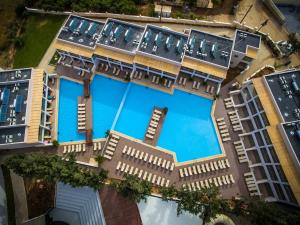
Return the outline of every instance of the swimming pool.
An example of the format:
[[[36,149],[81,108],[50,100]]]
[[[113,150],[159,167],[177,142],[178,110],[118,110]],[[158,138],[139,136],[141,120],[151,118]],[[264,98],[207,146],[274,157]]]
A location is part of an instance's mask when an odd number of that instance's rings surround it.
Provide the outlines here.
[[[91,86],[93,121],[93,138],[99,138],[104,137],[106,130],[111,129],[113,123],[115,120],[115,125],[113,129],[120,132],[138,139],[143,140],[152,111],[154,106],[161,107],[168,107],[168,111],[158,142],[158,146],[172,151],[176,153],[177,161],[181,162],[220,154],[221,150],[210,114],[213,102],[211,100],[176,89],[172,95],[143,86],[132,83],[125,83],[97,75],[95,76]],[[77,132],[76,127],[76,104],[70,104],[70,99],[77,99],[78,93],[82,93],[82,88],[77,87],[79,84],[62,79],[60,87],[59,112],[59,133],[58,137],[60,142],[69,141],[76,139],[75,133]],[[69,121],[75,124],[66,127],[67,120],[63,119],[65,113],[72,114],[75,119]],[[67,90],[74,90],[78,90],[72,94],[76,96],[71,97]],[[64,100],[69,106],[66,111]],[[123,108],[119,108],[123,99]],[[115,118],[118,111],[120,112],[119,117]],[[77,140],[83,140],[81,134]],[[65,133],[64,129],[68,129],[69,131]],[[74,88],[70,87],[74,84]],[[75,109],[69,109],[71,107]],[[69,130],[74,129],[74,131]]]

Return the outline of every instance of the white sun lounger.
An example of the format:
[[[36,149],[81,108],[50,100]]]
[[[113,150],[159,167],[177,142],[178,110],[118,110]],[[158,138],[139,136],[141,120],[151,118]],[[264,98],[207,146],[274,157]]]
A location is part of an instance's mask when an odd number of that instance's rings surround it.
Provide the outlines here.
[[[229,175],[229,176],[231,183],[235,183],[235,181],[232,174]]]
[[[157,163],[158,157],[156,155],[153,161],[153,164],[156,165]]]
[[[162,112],[156,109],[153,111],[157,114],[161,115],[162,113]]]
[[[170,167],[170,171],[173,171],[175,166],[175,164],[173,162]]]
[[[231,139],[232,138],[228,137],[223,139],[222,138],[223,142],[230,141]]]
[[[131,166],[130,171],[129,169],[129,174],[132,175],[133,174],[134,166]]]
[[[75,150],[75,145],[72,145],[71,153],[72,152],[76,151]]]
[[[139,170],[138,168],[135,168],[133,175],[137,175],[137,174]]]
[[[154,136],[147,133],[146,136],[147,138],[152,139],[154,138]]]
[[[188,167],[188,171],[190,176],[194,175],[193,174],[191,167]]]
[[[170,165],[170,161],[167,161],[165,169],[166,168],[168,170]]]
[[[112,142],[116,144],[118,143],[118,140],[114,139],[113,140],[111,137],[110,142]]]
[[[150,155],[149,160],[149,161],[147,162],[152,163],[153,155]]]
[[[159,185],[160,185],[161,177],[162,176],[158,176],[157,181],[156,179],[156,184]]]
[[[107,143],[111,146],[116,147],[118,145],[115,143],[111,142]]]
[[[147,181],[150,182],[152,177],[152,173],[149,173]]]
[[[133,157],[135,154],[135,148],[133,148],[130,156]]]
[[[116,149],[110,146],[107,146],[106,150],[107,149],[112,151],[116,151],[114,150]],[[99,146],[99,145],[98,144],[98,146]]]
[[[143,180],[146,180],[148,172],[146,170],[143,176]]]
[[[103,157],[110,160],[112,159],[112,157],[106,154],[105,153]]]
[[[228,159],[226,157],[225,162],[225,163],[228,168],[230,168],[230,164]]]
[[[143,170],[140,170],[138,176],[138,178],[141,178],[143,173]]]
[[[129,147],[126,154],[129,156],[130,156],[132,149],[132,147]]]
[[[169,185],[170,180],[167,180],[165,186],[166,187],[170,186]]]
[[[158,158],[157,166],[160,166],[161,164],[162,158]]]
[[[129,170],[130,165],[127,164],[125,169],[124,171],[126,174]]]
[[[165,180],[165,178],[162,178],[160,184],[160,186],[164,186]]]
[[[221,126],[227,124],[223,121],[221,122],[217,122],[218,126]]]
[[[106,150],[105,153],[109,155],[113,156],[114,153],[112,151]]]
[[[125,145],[123,149],[122,153],[125,154],[127,150],[127,145]]]
[[[121,172],[123,172],[125,168],[126,164],[124,163],[123,163],[121,168]]]
[[[143,153],[142,151],[139,157],[140,160],[142,160],[144,155],[144,151]]]
[[[184,173],[187,178],[189,176],[187,168],[183,168]]]
[[[67,151],[67,147],[66,144],[63,148],[63,153],[64,155]]]
[[[179,171],[180,177],[183,178],[184,176],[183,170],[180,168]]]
[[[147,162],[148,157],[148,153],[146,153],[144,157],[144,161]]]
[[[119,170],[121,166],[122,162],[121,164],[121,160],[120,162],[119,160],[116,168],[116,170]]]
[[[205,173],[206,173],[205,165],[203,164],[201,164],[202,171]]]
[[[166,164],[167,161],[164,159],[161,166],[163,168],[165,168]]]
[[[152,178],[152,182],[154,185],[156,178],[156,176],[158,175],[154,174]]]
[[[196,166],[198,174],[201,174],[202,173],[200,165],[198,165]]]
[[[140,153],[140,149],[139,151],[138,149],[135,155],[135,158],[138,158]]]

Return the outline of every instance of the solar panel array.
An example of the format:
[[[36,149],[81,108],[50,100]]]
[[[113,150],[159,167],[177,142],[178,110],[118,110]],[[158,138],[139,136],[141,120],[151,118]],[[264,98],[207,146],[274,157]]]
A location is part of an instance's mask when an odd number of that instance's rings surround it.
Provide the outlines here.
[[[129,23],[117,20],[112,19],[108,19],[102,30],[98,41],[97,44],[104,45],[110,47],[117,48],[123,50],[129,51],[130,52],[134,52],[137,48],[144,30],[144,27]]]
[[[233,42],[232,40],[219,36],[213,35],[203,32],[195,30],[191,30],[190,36],[189,37],[186,55],[191,57],[197,59],[228,68],[230,62],[230,58]]]
[[[87,47],[92,48],[94,48],[96,44],[96,41],[99,36],[101,30],[102,30],[104,23],[72,15],[73,16],[70,16],[65,25],[62,29],[58,36],[58,39],[70,42]]]
[[[188,39],[186,35],[164,28],[154,26],[150,25],[147,25],[142,41],[139,48],[139,51],[164,58],[173,61],[181,63],[186,45]]]

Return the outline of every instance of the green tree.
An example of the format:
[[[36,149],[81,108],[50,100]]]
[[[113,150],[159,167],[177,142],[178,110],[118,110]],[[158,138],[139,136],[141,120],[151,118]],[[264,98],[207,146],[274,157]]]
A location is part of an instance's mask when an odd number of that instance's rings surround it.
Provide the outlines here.
[[[176,198],[177,194],[177,190],[175,186],[173,185],[169,187],[162,187],[159,189],[160,195],[161,193],[162,198],[164,201],[168,201],[173,199]]]
[[[87,168],[77,165],[74,154],[68,155],[66,160],[64,160],[60,157],[56,155],[43,154],[39,153],[32,153],[30,154],[23,154],[15,155],[11,157],[6,160],[5,165],[10,169],[11,169],[17,174],[23,177],[27,177],[31,178],[42,179],[46,181],[51,182],[61,181],[69,184],[73,186],[89,186],[95,189],[95,190],[101,188],[107,178],[107,171],[101,168],[96,172],[91,171]]]
[[[113,185],[117,191],[118,192],[129,199],[135,201],[133,202],[139,203],[141,200],[146,201],[146,197],[151,194],[151,190],[152,186],[150,182],[139,179],[137,176],[129,175],[125,175],[124,177],[125,179]]]

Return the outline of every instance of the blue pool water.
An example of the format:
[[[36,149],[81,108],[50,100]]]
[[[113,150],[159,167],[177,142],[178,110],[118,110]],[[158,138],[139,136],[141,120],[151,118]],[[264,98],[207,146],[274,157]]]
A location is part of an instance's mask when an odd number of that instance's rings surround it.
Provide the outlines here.
[[[138,139],[143,140],[150,117],[154,106],[161,107],[168,107],[168,112],[158,142],[158,146],[175,152],[179,162],[216,155],[221,153],[220,147],[210,115],[213,102],[214,101],[178,90],[175,90],[172,95],[143,86],[132,83],[128,84],[100,76],[95,76],[91,86],[91,90],[93,109],[93,138],[99,138],[104,137],[105,131],[111,128],[127,87],[128,91],[123,106],[120,111],[120,116],[116,119],[115,130]],[[80,140],[84,138],[80,135],[76,137],[76,106],[77,93],[82,93],[82,86],[76,83],[62,79],[60,90],[59,129],[59,141]],[[65,113],[68,113],[68,120],[75,124],[67,125],[65,118]],[[77,90],[72,95],[69,90]],[[73,120],[69,119],[70,115],[74,116]],[[65,107],[66,103],[70,107]],[[75,104],[72,103],[75,99]]]

